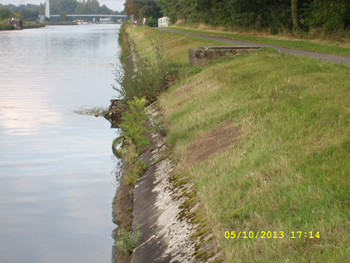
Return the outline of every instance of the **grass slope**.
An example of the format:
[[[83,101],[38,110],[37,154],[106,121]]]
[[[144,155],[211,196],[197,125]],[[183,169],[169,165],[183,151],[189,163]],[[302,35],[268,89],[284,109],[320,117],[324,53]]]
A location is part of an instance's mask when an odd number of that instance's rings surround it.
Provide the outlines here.
[[[252,54],[218,61],[204,68],[196,74],[179,81],[159,98],[169,130],[167,143],[173,148],[173,158],[177,163],[176,173],[187,175],[193,183],[199,197],[207,222],[218,240],[225,262],[346,262],[350,257],[350,98],[350,69],[344,66],[307,58],[300,58],[278,53],[271,49],[264,49]],[[239,141],[197,163],[189,163],[192,148],[202,138],[223,125],[241,129]],[[179,35],[163,34],[164,49],[170,53],[168,59],[183,62],[188,46],[196,40],[178,41]],[[146,28],[129,31],[141,50],[146,50],[156,31]],[[272,231],[272,238],[262,238],[262,231]],[[254,236],[260,233],[258,238],[242,238],[253,230]],[[241,232],[239,239],[233,237],[232,231]],[[210,143],[207,148],[215,147],[215,143]],[[320,239],[314,236],[319,233]],[[314,238],[310,238],[310,230]]]
[[[190,36],[178,35],[178,34],[160,31],[156,29],[150,29],[146,27],[141,27],[137,28],[129,29],[128,32],[130,36],[137,45],[137,49],[147,56],[151,56],[154,55],[153,48],[154,46],[164,49],[164,57],[167,61],[177,63],[188,63],[188,48],[196,48],[200,46],[208,46],[212,45],[219,46],[224,46],[226,44],[214,41],[195,38]]]

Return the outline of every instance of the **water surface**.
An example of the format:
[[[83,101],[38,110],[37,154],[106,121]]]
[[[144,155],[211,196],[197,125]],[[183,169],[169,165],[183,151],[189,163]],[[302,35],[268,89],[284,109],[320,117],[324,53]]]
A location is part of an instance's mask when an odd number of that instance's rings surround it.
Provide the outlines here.
[[[116,160],[112,157],[111,144],[117,133],[105,119],[79,115],[73,112],[82,107],[105,107],[116,94],[111,85],[115,83],[112,63],[117,63],[119,25],[82,25],[80,26],[48,26],[44,28],[19,31],[0,32],[0,263],[8,262],[15,263],[46,263],[57,262],[82,263],[111,262],[111,253],[113,242],[111,233],[115,226],[112,222],[111,203],[115,192],[116,184],[113,172]]]

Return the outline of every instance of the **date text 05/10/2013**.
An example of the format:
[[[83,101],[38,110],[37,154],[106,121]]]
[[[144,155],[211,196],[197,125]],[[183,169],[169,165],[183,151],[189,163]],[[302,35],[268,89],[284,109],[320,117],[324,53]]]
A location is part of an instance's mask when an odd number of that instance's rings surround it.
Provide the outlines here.
[[[258,239],[256,238],[265,239],[272,239],[293,238],[291,239],[300,238],[308,238],[312,239],[314,238],[319,239],[320,235],[319,231],[292,231],[288,232],[280,231],[225,231],[225,238],[228,239],[241,239],[239,238],[248,239]]]

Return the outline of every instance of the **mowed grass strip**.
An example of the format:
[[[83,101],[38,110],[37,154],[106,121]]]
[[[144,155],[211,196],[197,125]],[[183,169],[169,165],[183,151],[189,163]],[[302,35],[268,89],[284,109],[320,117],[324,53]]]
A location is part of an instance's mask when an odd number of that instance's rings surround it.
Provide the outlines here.
[[[219,241],[227,262],[344,262],[350,258],[350,226],[349,222],[350,192],[350,95],[350,72],[348,68],[307,58],[301,58],[279,54],[271,50],[264,50],[251,55],[245,56],[210,66],[194,77],[189,78],[186,82],[172,88],[159,99],[164,110],[169,130],[168,143],[174,147],[175,159],[179,160],[178,173],[190,174],[205,210],[211,227]],[[225,122],[231,122],[231,127],[239,127],[242,132],[240,141],[223,151],[195,165],[190,165],[187,150],[199,138]],[[225,239],[225,231],[248,232],[274,231],[281,237],[280,231],[284,232],[284,238],[254,238]],[[309,238],[311,232],[315,235],[319,231],[320,238]],[[296,231],[303,231],[300,239]],[[292,239],[292,230],[297,237]]]
[[[286,36],[278,36],[259,33],[244,33],[232,32],[216,30],[207,26],[208,30],[203,30],[194,28],[180,27],[175,26],[170,28],[177,30],[196,33],[207,35],[218,36],[258,43],[273,45],[311,51],[330,54],[341,55],[346,56],[350,56],[350,42],[348,38],[345,38],[340,41],[334,41],[318,39],[302,39],[294,37]]]
[[[133,39],[137,46],[137,49],[144,55],[152,57],[154,54],[153,48],[155,47],[164,49],[164,57],[168,62],[179,63],[188,63],[188,48],[197,48],[200,46],[209,46],[213,45],[218,46],[225,46],[225,44],[219,42],[208,40],[201,39],[189,36],[182,35],[161,31],[157,29],[146,27],[139,27],[137,28],[128,28],[128,32],[131,38]]]
[[[350,69],[344,66],[307,58],[301,58],[277,53],[271,49],[264,49],[255,53],[220,61],[207,66],[196,74],[183,79],[160,96],[159,100],[164,112],[168,130],[167,142],[173,149],[173,158],[177,163],[176,173],[189,175],[199,196],[202,210],[221,247],[225,262],[347,262],[350,257],[350,79]],[[190,162],[190,150],[207,135],[220,134],[219,127],[231,128],[237,138],[228,141],[229,145],[200,161]],[[170,58],[183,62],[188,46],[187,42],[176,41],[178,36],[166,33],[162,38],[165,53],[171,53]],[[225,238],[225,231],[248,232],[268,231],[276,232],[277,238],[242,238],[243,234],[237,239]],[[137,47],[142,52],[150,48],[146,43],[156,35],[149,29],[136,29],[134,37],[139,37]],[[218,146],[213,143],[208,143],[208,148]],[[314,238],[309,238],[311,230]],[[318,231],[320,238],[314,237]],[[148,34],[141,37],[142,31]],[[282,239],[280,230],[285,234]]]

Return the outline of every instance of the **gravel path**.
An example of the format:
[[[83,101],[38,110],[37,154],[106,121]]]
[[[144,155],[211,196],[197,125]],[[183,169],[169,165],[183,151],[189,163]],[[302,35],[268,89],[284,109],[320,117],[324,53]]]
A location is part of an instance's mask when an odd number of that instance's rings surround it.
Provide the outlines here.
[[[276,45],[262,44],[251,42],[240,40],[233,39],[217,36],[212,36],[195,33],[187,32],[166,28],[159,28],[159,30],[175,33],[187,35],[191,36],[215,41],[225,43],[232,45],[247,46],[268,47],[272,47],[281,53],[290,54],[303,57],[304,56],[315,58],[336,63],[343,64],[350,67],[350,57],[344,56],[327,54],[323,53],[302,50],[282,47]]]

